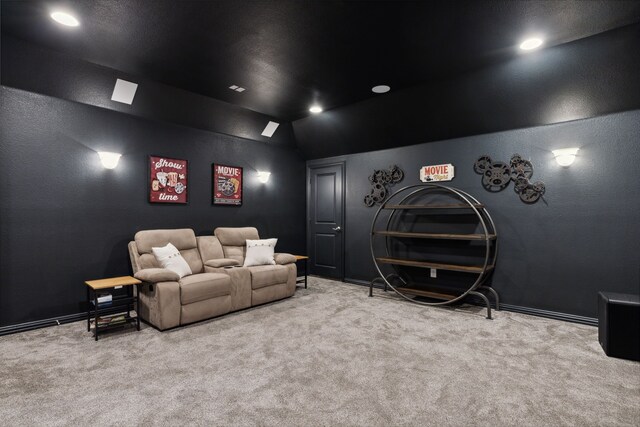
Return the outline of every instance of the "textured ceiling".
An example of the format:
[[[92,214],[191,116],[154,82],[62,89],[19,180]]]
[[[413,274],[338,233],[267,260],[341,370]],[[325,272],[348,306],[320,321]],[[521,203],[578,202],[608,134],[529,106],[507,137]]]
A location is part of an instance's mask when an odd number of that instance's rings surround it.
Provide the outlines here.
[[[639,21],[640,1],[471,1],[407,2],[281,1],[179,1],[157,0],[29,1],[1,1],[3,33],[100,65],[201,94],[288,121],[308,116],[308,106],[316,101],[327,110],[374,97],[370,87],[386,83],[394,90],[425,84],[474,70],[518,55],[516,44],[528,33],[541,33],[547,40],[547,46],[564,43]],[[61,27],[49,18],[50,10],[61,8],[73,12],[82,25],[74,29]],[[242,94],[228,89],[232,83],[247,88]]]

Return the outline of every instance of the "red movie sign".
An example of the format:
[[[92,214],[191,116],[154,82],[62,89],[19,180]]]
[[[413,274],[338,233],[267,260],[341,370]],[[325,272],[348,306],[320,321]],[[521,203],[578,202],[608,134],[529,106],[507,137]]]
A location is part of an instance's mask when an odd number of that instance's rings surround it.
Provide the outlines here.
[[[213,193],[213,204],[231,205],[238,206],[242,204],[242,186],[243,172],[241,167],[227,166],[226,165],[212,164],[213,176],[213,181],[212,185]]]
[[[149,156],[149,201],[153,203],[179,203],[184,204],[188,202],[188,164],[187,160],[174,159],[155,156]]]
[[[451,164],[441,164],[437,165],[423,166],[420,170],[420,179],[422,182],[449,181],[453,179],[455,175],[455,167]]]

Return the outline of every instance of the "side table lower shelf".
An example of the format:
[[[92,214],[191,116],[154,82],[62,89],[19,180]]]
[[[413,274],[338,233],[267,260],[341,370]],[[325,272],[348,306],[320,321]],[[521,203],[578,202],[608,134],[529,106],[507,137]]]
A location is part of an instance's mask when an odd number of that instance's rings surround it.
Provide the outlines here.
[[[112,321],[108,323],[100,325],[99,323],[97,327],[95,325],[95,320],[93,320],[94,326],[94,330],[105,331],[115,329],[135,323],[138,331],[140,330],[139,325],[139,321],[137,316],[126,315],[122,315],[122,320]],[[119,319],[120,315],[113,315],[113,319]],[[88,329],[90,332],[90,324]],[[98,319],[102,319],[99,316]]]
[[[88,281],[84,282],[87,286],[87,330],[91,332],[91,324],[93,321],[94,327],[95,340],[98,341],[100,332],[119,328],[126,325],[135,324],[138,332],[140,329],[140,308],[139,291],[138,286],[143,282],[130,276],[123,276],[114,278]],[[119,289],[124,287],[127,291],[126,296],[113,298],[107,306],[100,307],[98,300],[98,291],[111,290]],[[131,316],[132,309],[135,310],[136,316]],[[133,286],[136,286],[136,293],[133,292]],[[98,317],[101,315],[106,315],[110,317]],[[106,319],[110,319],[108,322],[104,321]],[[101,325],[100,320],[104,320]]]

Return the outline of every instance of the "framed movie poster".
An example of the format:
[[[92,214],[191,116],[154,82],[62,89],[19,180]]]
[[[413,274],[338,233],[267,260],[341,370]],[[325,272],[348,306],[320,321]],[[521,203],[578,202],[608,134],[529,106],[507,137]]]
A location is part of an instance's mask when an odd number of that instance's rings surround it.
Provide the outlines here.
[[[149,173],[148,177],[149,183],[149,202],[154,203],[171,203],[184,204],[188,203],[188,161],[157,156],[149,156]]]
[[[212,182],[213,204],[218,205],[223,205],[238,206],[242,205],[242,189],[243,171],[241,167],[229,166],[217,164],[212,164]]]

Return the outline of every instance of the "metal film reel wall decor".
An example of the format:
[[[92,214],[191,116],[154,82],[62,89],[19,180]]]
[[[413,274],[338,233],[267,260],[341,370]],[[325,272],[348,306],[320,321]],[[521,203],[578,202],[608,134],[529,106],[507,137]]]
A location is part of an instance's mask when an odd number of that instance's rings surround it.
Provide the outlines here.
[[[371,207],[384,201],[389,193],[388,187],[402,181],[404,177],[404,172],[397,165],[393,165],[387,170],[375,170],[373,174],[369,178],[372,188],[371,186],[370,193],[364,196],[364,203],[367,207]]]
[[[418,304],[433,306],[451,304],[471,295],[479,298],[486,304],[487,318],[491,319],[491,306],[487,295],[492,295],[499,311],[499,297],[496,291],[486,283],[495,267],[498,250],[495,224],[484,205],[471,195],[459,189],[431,183],[408,186],[398,190],[382,203],[374,216],[371,227],[370,244],[371,255],[379,276],[370,282],[369,296],[373,296],[373,286],[377,283],[383,285],[385,291],[389,288],[405,299]]]
[[[518,154],[514,154],[511,158],[509,164],[499,161],[493,162],[489,156],[485,155],[478,158],[474,165],[474,171],[482,176],[482,183],[484,188],[488,191],[494,192],[501,191],[508,186],[512,180],[514,183],[514,190],[519,196],[522,201],[526,203],[536,203],[544,194],[546,189],[544,184],[541,180],[531,184],[530,179],[532,178],[534,169],[532,163],[528,160],[524,159]]]

